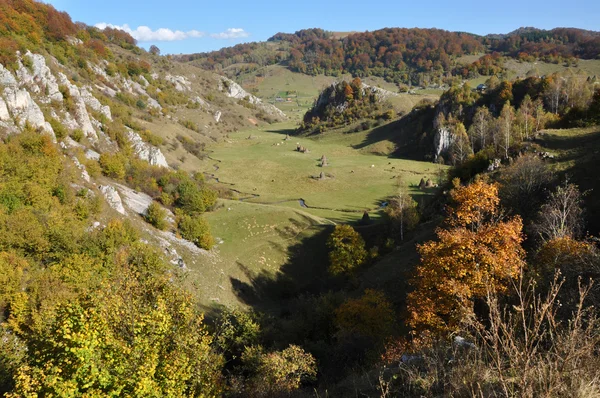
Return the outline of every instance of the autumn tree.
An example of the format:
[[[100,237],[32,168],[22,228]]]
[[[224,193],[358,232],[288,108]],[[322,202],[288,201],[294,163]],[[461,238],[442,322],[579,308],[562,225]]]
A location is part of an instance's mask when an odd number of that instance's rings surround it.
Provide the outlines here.
[[[453,164],[460,164],[464,162],[473,152],[465,127],[461,121],[453,125],[452,132],[452,143],[450,149],[450,154]]]
[[[332,233],[329,237],[326,246],[330,249],[329,256],[330,265],[329,270],[332,275],[351,274],[367,260],[367,252],[365,248],[365,243],[362,237],[349,225],[337,225]]]
[[[316,378],[317,370],[316,361],[312,355],[304,351],[300,346],[292,345],[282,351],[268,352],[261,346],[255,346],[247,347],[242,356],[245,370],[249,375],[247,385],[244,396],[264,397],[283,396],[289,396],[293,391],[298,389],[303,383],[313,382]]]
[[[10,397],[43,395],[62,396],[118,396],[131,393],[136,396],[220,396],[222,360],[212,351],[210,338],[190,295],[173,283],[174,274],[167,271],[167,267],[160,255],[144,246],[138,244],[116,255],[114,275],[106,279],[98,290],[81,295],[60,305],[53,319],[47,319],[45,328],[28,338],[28,343],[34,353],[27,364],[19,368],[16,377],[16,388]]]
[[[507,158],[509,157],[509,150],[512,144],[513,126],[515,118],[514,108],[510,104],[510,102],[506,102],[503,107],[500,115],[498,121],[498,126],[501,139],[501,147],[504,151],[504,157]]]
[[[395,316],[393,308],[391,304],[382,292],[368,288],[361,297],[347,300],[335,311],[335,323],[338,329],[338,335],[342,336],[355,335],[368,338],[374,342],[381,342],[391,333],[394,324]]]
[[[469,135],[473,151],[485,148],[488,143],[489,130],[490,130],[489,126],[491,118],[491,115],[487,107],[478,107],[473,118],[473,122],[469,130]]]
[[[533,123],[532,124],[534,109],[534,104],[529,95],[527,94],[521,103],[521,106],[519,107],[518,114],[523,130],[522,139],[529,139],[531,131],[532,131]]]
[[[179,216],[177,223],[179,231],[182,237],[192,242],[198,246],[206,250],[210,250],[214,245],[214,239],[211,234],[208,222],[200,216],[192,216],[186,214]]]
[[[557,187],[555,191],[551,193],[546,203],[541,207],[535,228],[543,241],[547,241],[565,237],[578,238],[583,232],[583,220],[582,198],[578,187],[566,181]]]
[[[436,230],[437,240],[417,246],[422,259],[413,280],[414,291],[409,294],[408,299],[409,324],[416,335],[424,339],[428,337],[441,337],[456,329],[464,318],[473,312],[473,300],[486,294],[489,288],[504,293],[510,280],[518,276],[524,264],[524,252],[521,246],[523,240],[521,219],[517,217],[502,221],[499,205],[498,186],[478,181],[466,187],[456,187],[451,193],[452,205],[449,209],[445,227]]]
[[[146,221],[155,227],[160,230],[165,230],[169,225],[166,219],[167,215],[167,211],[160,206],[157,202],[152,202],[146,211],[144,217]]]
[[[399,230],[400,240],[403,241],[405,232],[413,229],[417,226],[420,217],[416,201],[402,189],[399,187],[397,194],[391,198],[385,210],[386,213],[392,221],[393,227],[397,227]]]
[[[503,168],[500,174],[500,196],[506,206],[513,209],[518,213],[525,217],[536,211],[540,203],[543,190],[552,180],[552,173],[548,165],[536,155],[523,155],[516,158],[514,162],[507,167]]]
[[[155,45],[151,45],[149,49],[149,52],[153,55],[159,55],[161,54],[161,50]]]

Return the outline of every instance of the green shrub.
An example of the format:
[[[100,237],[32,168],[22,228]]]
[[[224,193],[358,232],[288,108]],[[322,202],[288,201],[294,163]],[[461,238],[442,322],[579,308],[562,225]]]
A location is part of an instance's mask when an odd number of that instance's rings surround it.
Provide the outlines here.
[[[49,118],[49,122],[54,132],[57,139],[60,140],[66,137],[67,135],[67,131],[65,127],[57,120],[54,118]]]
[[[192,181],[183,181],[177,188],[177,192],[179,196],[176,202],[176,204],[189,214],[198,213],[202,213],[213,207],[216,202],[217,196],[216,192],[206,187],[200,187]]]
[[[211,234],[209,225],[207,221],[199,216],[182,215],[179,219],[178,224],[178,228],[180,233],[183,238],[192,242],[203,249],[210,250],[214,244],[214,240]]]
[[[148,208],[144,217],[148,223],[149,223],[159,230],[165,230],[169,224],[166,220],[167,213],[157,202],[153,202]]]
[[[126,173],[126,159],[123,155],[119,154],[113,154],[105,153],[100,156],[99,162],[103,174],[107,176],[112,178],[123,179]]]
[[[84,137],[84,132],[80,129],[75,129],[70,135],[72,139],[78,142],[80,142]]]

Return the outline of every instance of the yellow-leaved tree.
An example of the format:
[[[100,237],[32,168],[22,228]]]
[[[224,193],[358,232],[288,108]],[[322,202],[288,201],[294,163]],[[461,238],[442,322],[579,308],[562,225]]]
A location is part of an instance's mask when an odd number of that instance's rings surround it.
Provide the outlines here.
[[[498,189],[496,185],[478,181],[466,187],[456,186],[451,195],[453,203],[448,212],[447,227],[436,230],[437,240],[428,242],[417,247],[422,259],[412,282],[415,290],[408,295],[408,323],[417,337],[416,341],[426,342],[429,338],[442,337],[455,330],[463,319],[473,311],[473,299],[485,296],[488,290],[499,292],[505,291],[510,281],[518,276],[524,264],[524,251],[521,246],[523,240],[521,220],[519,216],[509,219],[502,219],[499,207]]]

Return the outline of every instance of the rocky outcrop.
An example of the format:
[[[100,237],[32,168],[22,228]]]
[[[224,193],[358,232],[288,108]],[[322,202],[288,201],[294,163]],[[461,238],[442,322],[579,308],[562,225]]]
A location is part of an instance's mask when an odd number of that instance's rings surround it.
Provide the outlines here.
[[[183,92],[192,90],[191,89],[191,83],[186,77],[182,76],[175,76],[168,74],[165,76],[165,80],[166,80],[174,85],[174,88],[178,91]]]
[[[148,106],[157,109],[162,110],[162,106],[146,92],[145,88],[138,83],[131,80],[132,79],[126,79],[123,84],[125,89],[132,94],[140,96],[145,97]]]
[[[198,96],[192,99],[197,104],[204,109],[210,109],[210,105],[204,100],[200,97]]]
[[[138,158],[148,161],[152,165],[168,168],[168,164],[161,150],[143,141],[143,139],[135,132],[127,127],[127,136],[132,146],[134,152]]]
[[[100,154],[90,149],[87,149],[84,154],[86,158],[90,160],[94,160],[98,161],[100,158]]]
[[[133,212],[140,215],[145,215],[149,206],[153,203],[153,199],[148,195],[142,192],[136,191],[126,186],[118,184],[115,184],[126,207]],[[171,223],[175,222],[175,217],[173,213],[168,209],[164,208],[167,214],[166,219]]]
[[[94,97],[92,93],[90,88],[83,87],[80,91],[81,97],[86,105],[95,111],[100,113],[110,121],[112,121],[111,111],[109,106],[102,105],[98,99]]]
[[[63,96],[59,89],[59,86],[56,78],[52,73],[46,62],[45,58],[41,55],[32,53],[28,51],[23,58],[27,58],[31,67],[25,67],[20,60],[17,72],[17,76],[20,83],[27,86],[33,93],[37,94],[42,93],[40,101],[48,103],[51,101],[63,102]]]
[[[91,179],[90,180],[90,176],[86,169],[86,167],[82,164],[81,164],[77,158],[78,157],[73,156],[72,159],[76,167],[81,170],[81,173],[82,177],[85,181],[89,183]]]
[[[56,141],[53,129],[50,124],[46,122],[43,114],[40,108],[33,100],[29,92],[24,89],[19,89],[12,87],[6,87],[3,93],[6,105],[9,112],[20,128],[22,128],[27,124],[31,125],[34,129],[39,129],[52,136],[53,140]]]
[[[79,127],[90,141],[95,142],[98,140],[98,136],[92,125],[89,114],[88,114],[84,100],[82,97],[80,89],[76,85],[72,84],[69,80],[63,73],[59,72],[58,77],[59,82],[67,88],[74,105],[74,117]]]
[[[7,129],[9,133],[18,131],[17,126],[22,129],[27,124],[52,136],[53,140],[56,141],[53,129],[45,120],[43,113],[28,91],[23,88],[19,88],[19,83],[12,73],[6,69],[0,63],[0,85],[5,86],[0,97],[0,122],[3,128]]]
[[[237,99],[246,100],[264,111],[268,114],[283,119],[288,119],[285,113],[273,105],[263,103],[262,100],[244,90],[240,85],[229,79],[224,77],[220,77],[218,89],[225,92],[228,97]]]
[[[10,71],[8,71],[1,63],[0,66],[0,86],[8,87],[12,87],[16,88],[18,84],[17,85],[17,81]]]
[[[391,97],[396,97],[399,95],[398,94],[388,90],[379,87],[371,86],[368,85],[363,83],[362,87],[366,95],[368,92],[375,94],[380,101],[382,101],[386,100]]]
[[[453,142],[453,137],[451,132],[449,128],[443,127],[439,127],[434,137],[434,147],[435,159],[437,160],[439,156],[445,152],[449,149]]]
[[[88,66],[95,74],[100,76],[107,80],[110,80],[109,76],[106,73],[104,69],[98,65],[88,62]]]
[[[5,101],[0,97],[0,121],[7,121],[11,120],[10,114],[9,114],[7,105]]]
[[[99,187],[100,191],[101,191],[110,207],[118,212],[123,215],[127,215],[126,211],[124,207],[120,196],[117,190],[113,186],[109,185],[104,185]]]
[[[141,84],[146,88],[148,87],[150,83],[147,80],[144,76],[140,76],[139,81],[140,79]]]

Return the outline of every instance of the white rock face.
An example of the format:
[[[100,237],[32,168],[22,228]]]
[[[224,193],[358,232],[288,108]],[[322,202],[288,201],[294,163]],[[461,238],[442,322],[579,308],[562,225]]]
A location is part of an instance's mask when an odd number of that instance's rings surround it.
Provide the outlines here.
[[[118,212],[123,215],[127,214],[122,202],[121,198],[117,190],[113,186],[107,185],[98,187],[106,199],[110,207]]]
[[[92,93],[90,88],[84,87],[80,89],[81,97],[86,105],[95,111],[105,116],[108,120],[112,121],[112,117],[110,107],[102,105],[98,99],[94,97]]]
[[[139,95],[145,97],[146,102],[149,107],[156,108],[162,111],[162,106],[146,92],[146,90],[139,83],[135,82],[130,79],[126,79],[123,84],[126,90],[135,95]]]
[[[434,146],[435,158],[437,159],[441,154],[449,149],[453,142],[453,138],[451,133],[449,129],[445,127],[441,127],[443,128],[439,128],[434,137]]]
[[[63,96],[59,89],[59,86],[56,78],[47,65],[44,56],[37,54],[33,54],[29,51],[23,56],[30,60],[32,72],[19,61],[19,68],[17,73],[20,83],[28,86],[33,93],[41,93],[45,96],[42,97],[43,102],[58,101],[63,102]]]
[[[244,90],[240,85],[229,79],[224,77],[220,77],[219,84],[219,90],[224,92],[228,97],[238,99],[245,99],[263,110],[268,114],[274,116],[284,119],[288,119],[285,113],[273,105],[263,103],[260,99]]]
[[[96,85],[96,87],[99,91],[108,96],[112,98],[116,97],[117,91],[109,87],[102,85]]]
[[[219,123],[222,116],[222,112],[220,111],[216,111],[214,115],[214,118],[217,123]]]
[[[66,146],[72,148],[85,148],[83,145],[77,142],[70,137],[68,135],[63,141]]]
[[[200,97],[198,96],[194,98],[193,101],[200,105],[203,109],[210,109],[210,105],[204,100]]]
[[[140,81],[143,83],[141,83],[144,87],[148,87],[150,83],[148,82],[144,76],[140,76]]]
[[[109,80],[110,79],[103,68],[98,65],[94,64],[90,62],[87,62],[89,68],[97,75],[101,76],[107,80]]]
[[[86,182],[90,182],[90,178],[89,174],[86,169],[84,165],[80,163],[77,157],[73,156],[72,159],[76,166],[76,167],[80,169],[82,174],[82,177]]]
[[[18,89],[11,87],[7,87],[4,91],[4,96],[7,108],[11,115],[18,120],[18,124],[22,129],[28,122],[33,128],[40,129],[52,136],[54,141],[56,141],[53,129],[50,124],[46,122],[43,114],[40,108],[33,100],[27,90],[23,89]]]
[[[5,101],[0,96],[0,121],[7,121],[11,120],[10,114],[9,114],[7,105]]]
[[[119,184],[115,184],[115,187],[118,189],[125,204],[130,210],[137,214],[144,214],[153,201],[151,197],[144,193],[135,191],[125,186]]]
[[[67,42],[72,45],[74,46],[78,45],[82,45],[83,43],[83,41],[75,37],[70,36],[68,37],[67,38]]]
[[[4,67],[1,63],[0,66],[0,85],[1,85],[5,87],[17,87],[17,82],[15,78],[12,74],[11,72],[4,68]]]
[[[142,215],[146,214],[148,207],[153,203],[153,199],[148,195],[142,192],[136,191],[126,186],[118,184],[115,184],[116,189],[117,188],[126,207],[130,209],[134,213]],[[170,222],[174,222],[175,218],[174,214],[168,209],[164,208],[167,214],[167,220]]]
[[[60,83],[68,88],[71,97],[75,105],[75,115],[73,115],[79,126],[90,141],[94,142],[98,140],[98,136],[92,125],[89,114],[88,114],[85,103],[81,95],[80,89],[75,85],[71,83],[63,73],[59,72],[58,75],[58,79]]]
[[[133,149],[138,158],[148,161],[152,165],[168,168],[169,166],[161,150],[143,141],[141,137],[135,132],[127,127],[127,136],[131,143]]]
[[[380,100],[384,100],[390,97],[396,97],[399,95],[398,94],[388,90],[373,86],[370,86],[366,84],[362,83],[362,87],[366,94],[369,91],[375,94],[379,99]]]
[[[191,82],[188,81],[186,77],[182,76],[175,76],[168,74],[165,76],[165,80],[166,80],[171,83],[174,84],[176,90],[181,92],[190,91],[191,89]]]
[[[90,160],[94,160],[98,161],[100,158],[100,154],[90,149],[87,149],[85,153],[85,157]]]

